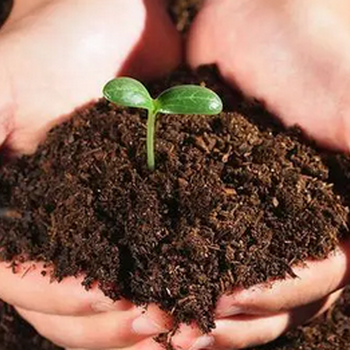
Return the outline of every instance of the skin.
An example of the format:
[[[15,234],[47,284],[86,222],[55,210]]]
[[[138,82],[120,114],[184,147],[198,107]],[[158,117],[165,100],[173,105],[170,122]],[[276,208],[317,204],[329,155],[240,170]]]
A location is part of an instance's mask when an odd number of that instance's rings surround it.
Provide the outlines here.
[[[242,89],[247,96],[257,98],[273,113],[277,115],[288,126],[297,124],[310,136],[325,146],[350,152],[350,107],[348,78],[350,69],[349,43],[350,35],[350,3],[345,0],[316,0],[306,2],[302,0],[217,0],[208,2],[198,17],[192,29],[188,44],[187,58],[192,67],[216,62],[222,75],[229,83]],[[293,268],[298,278],[275,282],[265,286],[259,286],[243,291],[238,290],[220,300],[217,306],[218,327],[214,332],[218,349],[242,348],[271,341],[280,335],[288,328],[304,322],[314,303],[332,302],[341,288],[350,281],[350,242],[343,242],[336,252],[326,260],[318,262],[308,262],[307,266]],[[241,323],[241,316],[251,317],[254,324],[248,335],[245,331],[249,325]]]
[[[163,0],[104,0],[104,7],[99,0],[37,0],[33,1],[17,0],[15,8],[8,22],[0,32],[0,144],[16,153],[33,152],[47,130],[60,121],[77,107],[99,97],[101,86],[115,74],[128,74],[144,80],[166,74],[179,63],[181,55],[179,38],[165,13]],[[350,62],[347,47],[350,40],[350,7],[347,0],[234,0],[216,0],[207,2],[194,24],[187,43],[187,60],[194,67],[206,63],[217,63],[224,78],[230,83],[241,88],[249,96],[258,98],[287,125],[298,124],[312,137],[327,146],[349,151],[350,144],[349,115],[349,86],[347,79]],[[82,277],[68,278],[59,284],[42,277],[40,263],[28,263],[18,267],[15,275],[5,263],[0,263],[0,298],[15,306],[19,313],[44,336],[67,349],[100,349],[157,350],[163,348],[152,337],[171,328],[171,321],[151,304],[146,313],[124,300],[113,303],[102,295],[96,286],[87,293],[80,285]],[[246,291],[238,290],[220,299],[217,306],[217,327],[211,335],[202,335],[195,326],[182,326],[173,339],[174,347],[181,349],[239,349],[271,341],[290,328],[303,323],[325,311],[336,301],[343,286],[349,282],[350,242],[344,242],[335,253],[326,260],[318,262],[308,262],[306,266],[293,268],[299,278],[273,282],[266,286],[258,286]]]
[[[181,61],[181,40],[166,13],[164,0],[103,0],[103,7],[100,0],[53,0],[37,0],[33,1],[17,0],[10,18],[0,32],[0,146],[17,154],[33,152],[49,128],[66,118],[75,108],[101,97],[101,87],[115,75],[126,74],[145,80],[160,77],[174,69]],[[162,331],[167,326],[166,319],[155,307],[148,308],[147,313],[125,301],[114,303],[103,295],[96,287],[87,293],[81,285],[82,278],[68,278],[60,284],[50,282],[50,277],[42,278],[41,265],[37,263],[29,263],[18,267],[16,275],[12,273],[7,263],[0,263],[0,298],[13,305],[40,333],[63,347],[96,349],[118,347],[130,347]],[[134,327],[133,322],[141,317],[143,324],[149,325],[147,318],[151,318],[156,325],[151,329]]]
[[[8,22],[0,32],[1,68],[1,84],[6,87],[2,100],[2,123],[0,131],[0,142],[6,138],[7,145],[20,153],[33,151],[44,136],[46,131],[77,107],[101,96],[101,88],[109,79],[117,74],[131,74],[143,79],[155,78],[163,75],[176,66],[180,59],[180,39],[166,14],[163,0],[152,1],[148,0],[107,0],[102,7],[98,0],[89,1],[79,0],[72,2],[65,0],[37,0],[30,2],[19,0]]]

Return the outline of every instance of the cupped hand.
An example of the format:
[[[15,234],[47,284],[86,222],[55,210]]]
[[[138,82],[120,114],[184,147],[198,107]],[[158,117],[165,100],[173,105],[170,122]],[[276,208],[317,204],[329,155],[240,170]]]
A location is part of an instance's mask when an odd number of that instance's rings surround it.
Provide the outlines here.
[[[207,1],[207,6],[199,16],[192,30],[188,50],[188,59],[192,66],[208,63],[217,63],[223,76],[231,83],[237,85],[247,94],[263,102],[269,110],[279,116],[286,125],[298,124],[312,137],[329,146],[339,148],[346,151],[350,150],[349,72],[350,68],[349,44],[350,40],[350,3],[345,0],[325,1],[319,0],[308,2],[301,0],[239,0],[235,1],[225,0]]]
[[[11,17],[0,32],[0,145],[17,153],[28,153],[33,152],[48,130],[76,108],[100,97],[103,85],[116,75],[127,74],[142,79],[156,78],[175,68],[180,61],[181,51],[180,39],[166,13],[164,0],[32,0],[17,0]],[[44,336],[63,347],[97,349],[106,348],[151,349],[158,348],[152,337],[167,330],[169,323],[159,310],[152,306],[145,312],[125,301],[113,302],[104,296],[96,287],[87,292],[81,285],[82,278],[69,278],[60,283],[51,283],[49,273],[45,278],[41,275],[42,265],[38,263],[29,263],[17,266],[15,275],[8,263],[0,263],[0,298],[16,307],[19,313],[26,319]]]
[[[241,88],[244,93],[259,100],[288,126],[297,124],[310,136],[323,145],[350,152],[350,58],[349,54],[350,32],[350,3],[345,0],[328,1],[278,0],[217,0],[208,2],[194,24],[188,43],[188,59],[193,68],[203,64],[217,64],[224,78],[230,83]],[[345,243],[325,261],[310,262],[304,267],[295,267],[294,272],[299,277],[276,282],[227,295],[219,301],[217,311],[217,327],[213,333],[214,349],[239,349],[272,341],[291,327],[301,324],[328,308],[337,298],[342,287],[350,281],[350,242]],[[196,331],[185,329],[188,334]]]
[[[32,152],[47,130],[78,107],[100,97],[103,85],[116,75],[125,74],[145,80],[162,76],[176,67],[181,60],[181,45],[179,35],[166,14],[166,0],[107,0],[102,2],[97,0],[56,0],[15,1],[15,8],[8,21],[0,32],[0,84],[2,93],[0,99],[0,144],[4,141],[17,152]]]
[[[87,292],[82,286],[83,276],[66,278],[60,283],[51,281],[49,275],[43,277],[41,273],[44,269],[49,272],[42,264],[29,262],[16,267],[15,275],[7,263],[0,263],[0,298],[13,305],[21,316],[29,322],[39,333],[59,346],[70,348],[103,349],[121,348],[158,350],[160,346],[154,342],[153,337],[165,332],[171,327],[170,321],[164,314],[153,305],[149,306],[146,312],[143,307],[137,307],[123,299],[115,302],[104,296],[96,284]]]

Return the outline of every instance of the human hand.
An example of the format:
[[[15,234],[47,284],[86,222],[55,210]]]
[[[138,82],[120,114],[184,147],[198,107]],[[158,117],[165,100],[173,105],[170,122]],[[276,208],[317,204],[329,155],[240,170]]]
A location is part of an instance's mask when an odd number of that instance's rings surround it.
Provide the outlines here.
[[[164,0],[107,0],[102,3],[97,0],[86,1],[52,0],[18,0],[8,21],[0,32],[0,85],[2,93],[0,97],[0,145],[6,140],[6,145],[21,153],[33,152],[47,131],[75,109],[100,97],[103,85],[115,75],[127,74],[144,80],[156,78],[169,72],[181,62],[181,45],[179,35],[168,17]]]
[[[145,312],[144,308],[135,306],[124,299],[115,302],[104,296],[96,284],[91,290],[87,291],[82,287],[83,276],[65,278],[61,283],[50,281],[50,271],[39,263],[28,262],[15,267],[16,275],[8,264],[0,262],[0,298],[15,307],[19,314],[26,320],[43,336],[59,346],[75,349],[107,349],[118,348],[159,350],[160,346],[151,338],[170,329],[171,323],[162,312],[152,305]],[[48,275],[44,278],[41,273],[44,269]]]
[[[105,82],[117,74],[128,74],[143,79],[155,78],[173,69],[180,61],[180,40],[168,17],[162,0],[106,0],[102,2],[98,0],[32,0],[17,0],[11,17],[0,32],[0,145],[19,153],[32,153],[46,131],[76,108],[101,96],[101,90]],[[68,278],[60,283],[50,283],[49,273],[45,278],[41,275],[42,265],[38,263],[27,263],[16,267],[17,273],[13,274],[9,264],[0,263],[0,298],[9,303],[44,336],[63,347],[96,349],[122,347],[152,350],[152,337],[166,330],[167,324],[161,312],[152,305],[144,315],[142,310],[125,301],[113,303],[95,287],[87,293],[81,285],[82,278]]]
[[[193,67],[209,63],[217,63],[222,75],[228,82],[241,88],[244,93],[261,101],[288,126],[297,124],[309,135],[323,145],[350,152],[350,94],[348,81],[350,66],[349,46],[350,38],[350,3],[345,0],[327,1],[319,0],[308,2],[301,0],[217,0],[208,2],[193,26],[188,45],[188,60]],[[276,282],[268,286],[260,286],[244,291],[235,291],[232,295],[223,297],[218,303],[217,316],[217,328],[213,333],[215,340],[214,348],[222,349],[243,348],[271,341],[293,326],[299,325],[328,307],[335,301],[340,290],[350,279],[349,261],[350,257],[350,242],[345,242],[336,252],[324,261],[308,263],[306,267],[297,267],[293,270],[299,278]],[[189,334],[195,330],[185,329]]]
[[[266,105],[267,109],[279,116],[286,125],[299,125],[312,137],[325,145],[338,148],[346,151],[350,150],[349,86],[347,80],[350,69],[348,50],[350,34],[350,4],[347,0],[305,2],[301,0],[256,0],[220,0],[209,1],[193,26],[188,47],[188,60],[193,67],[207,63],[217,63],[224,78],[229,82],[239,87],[249,96],[256,98]]]

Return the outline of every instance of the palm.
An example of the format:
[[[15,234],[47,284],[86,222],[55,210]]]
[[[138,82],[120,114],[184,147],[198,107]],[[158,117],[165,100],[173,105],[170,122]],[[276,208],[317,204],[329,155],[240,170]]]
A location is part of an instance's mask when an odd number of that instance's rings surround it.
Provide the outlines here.
[[[246,93],[264,102],[269,110],[276,114],[288,125],[297,124],[313,137],[328,146],[349,150],[350,119],[348,106],[349,86],[347,81],[349,74],[350,58],[347,53],[350,40],[350,6],[347,0],[306,2],[301,0],[278,1],[274,0],[242,0],[236,1],[220,0],[213,2],[209,2],[196,23],[192,32],[189,49],[189,59],[193,65],[216,62],[225,78],[237,85]]]
[[[124,0],[117,2],[113,0],[105,0],[102,6],[100,1],[92,0],[88,2],[81,0],[73,2],[68,0],[48,1],[42,0],[39,7],[31,10],[25,15],[11,21],[4,28],[0,38],[1,58],[7,78],[12,83],[11,99],[12,105],[11,114],[13,119],[6,124],[11,126],[10,146],[21,152],[31,151],[49,128],[63,116],[68,114],[81,105],[101,96],[101,88],[108,79],[122,72],[146,78],[152,78],[165,73],[175,65],[179,58],[179,40],[166,15],[163,6],[154,1]],[[160,53],[159,47],[168,48]],[[162,22],[154,19],[163,18]],[[147,53],[142,49],[147,46]]]

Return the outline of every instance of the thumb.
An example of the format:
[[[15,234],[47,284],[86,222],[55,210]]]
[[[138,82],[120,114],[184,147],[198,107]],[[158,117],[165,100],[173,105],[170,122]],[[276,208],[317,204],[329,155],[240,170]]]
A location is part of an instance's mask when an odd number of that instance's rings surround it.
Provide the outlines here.
[[[260,315],[264,315],[286,311],[312,303],[324,298],[333,293],[341,289],[349,283],[350,279],[349,259],[350,255],[350,242],[346,241],[333,253],[326,259],[319,261],[308,261],[304,266],[297,266],[293,268],[295,278],[289,277],[283,280],[279,280],[250,288],[246,290],[238,290],[231,294],[223,296],[219,301],[217,307],[216,314],[218,318],[223,318],[230,317],[241,314]]]

